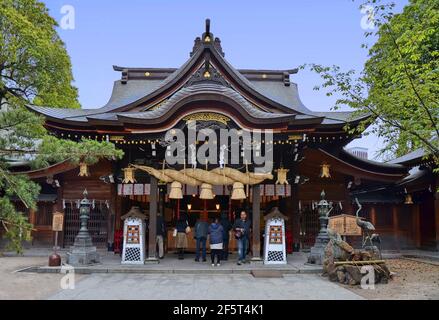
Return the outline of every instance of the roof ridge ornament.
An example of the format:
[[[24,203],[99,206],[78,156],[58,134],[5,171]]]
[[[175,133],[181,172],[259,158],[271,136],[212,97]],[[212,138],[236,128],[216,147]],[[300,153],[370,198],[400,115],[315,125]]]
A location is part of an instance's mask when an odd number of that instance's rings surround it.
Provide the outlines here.
[[[213,45],[214,48],[224,57],[225,55],[222,49],[221,45],[221,41],[218,37],[214,37],[210,30],[210,20],[208,17],[205,21],[205,31],[202,35],[201,37],[196,37],[194,41],[194,45],[189,57],[192,57],[201,47]]]

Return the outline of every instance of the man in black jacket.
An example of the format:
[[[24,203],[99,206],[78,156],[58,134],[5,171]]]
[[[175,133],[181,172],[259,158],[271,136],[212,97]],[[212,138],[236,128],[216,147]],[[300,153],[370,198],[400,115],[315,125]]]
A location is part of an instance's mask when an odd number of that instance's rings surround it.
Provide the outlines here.
[[[245,263],[247,251],[249,243],[251,227],[251,222],[247,217],[247,213],[243,210],[240,214],[240,218],[235,221],[234,225],[235,237],[238,243],[238,253],[239,255],[237,264],[240,265],[243,263]]]

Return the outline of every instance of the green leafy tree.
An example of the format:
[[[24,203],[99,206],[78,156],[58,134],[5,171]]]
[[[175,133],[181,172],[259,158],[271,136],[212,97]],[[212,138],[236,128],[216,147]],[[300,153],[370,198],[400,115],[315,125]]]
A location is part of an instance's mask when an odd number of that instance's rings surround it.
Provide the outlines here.
[[[44,119],[25,108],[30,104],[66,108],[79,108],[76,88],[71,85],[73,79],[70,60],[63,43],[56,32],[57,21],[50,17],[44,4],[36,0],[2,0],[0,4],[0,169],[0,223],[6,231],[5,235],[9,240],[9,248],[21,252],[23,240],[30,240],[30,231],[32,227],[25,215],[17,210],[11,199],[15,197],[19,198],[26,208],[36,209],[36,200],[41,188],[26,176],[11,172],[10,167],[11,160],[29,158],[31,167],[42,168],[54,163],[67,160],[76,163],[83,161],[89,164],[94,164],[102,158],[113,159],[122,157],[123,153],[110,143],[84,139],[80,142],[58,139],[49,133],[44,126]]]
[[[323,84],[315,88],[327,88],[327,94],[339,97],[336,102],[335,110],[344,104],[354,109],[354,115],[363,114],[370,114],[370,118],[366,119],[357,129],[345,128],[352,132],[357,131],[361,132],[371,125],[370,130],[384,140],[384,147],[379,151],[384,158],[395,158],[421,147],[439,164],[439,5],[439,0],[411,0],[400,14],[393,14],[394,4],[375,0],[370,0],[361,5],[373,9],[368,16],[374,24],[374,30],[365,32],[366,38],[376,40],[372,46],[362,45],[369,50],[369,57],[361,74],[357,76],[352,70],[343,73],[338,66],[329,67],[313,64],[310,68],[322,76]]]

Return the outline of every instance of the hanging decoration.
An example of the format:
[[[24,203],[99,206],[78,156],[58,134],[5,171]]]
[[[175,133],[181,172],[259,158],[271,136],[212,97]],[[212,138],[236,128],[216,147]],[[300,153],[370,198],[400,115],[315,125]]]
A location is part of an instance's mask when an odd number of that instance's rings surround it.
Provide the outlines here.
[[[216,168],[211,171],[200,169],[187,168],[179,171],[171,169],[164,169],[160,170],[147,166],[133,164],[131,167],[147,172],[149,174],[154,176],[161,181],[168,183],[175,181],[177,181],[183,184],[191,186],[199,186],[205,183],[213,185],[233,185],[234,182],[240,182],[243,184],[253,185],[262,183],[266,179],[273,180],[273,175],[269,173],[256,173],[250,172],[244,173],[232,168]]]
[[[244,189],[244,187],[243,183],[239,182],[235,182],[233,185],[232,193],[231,198],[233,200],[239,200],[246,199],[246,195]]]
[[[84,162],[81,162],[79,166],[80,171],[79,172],[78,176],[82,177],[86,177],[90,176],[88,165]]]
[[[214,199],[215,195],[213,194],[212,185],[205,183],[204,182],[201,186],[200,197],[198,198],[203,199]]]
[[[404,205],[405,204],[409,205],[413,204],[413,200],[411,195],[410,194],[406,194],[405,199]]]
[[[123,183],[135,183],[136,181],[134,177],[134,172],[135,168],[131,167],[128,167],[121,170],[124,172],[124,178],[122,182]]]
[[[278,172],[277,173],[277,179],[276,184],[289,184],[288,180],[287,179],[287,174],[289,171],[289,169],[286,169],[282,167],[274,171]]]
[[[330,165],[326,163],[323,163],[321,166],[320,178],[331,178],[330,169]]]
[[[171,188],[169,196],[170,199],[182,199],[183,197],[182,189],[182,185],[180,182],[176,181],[175,181],[171,183]]]

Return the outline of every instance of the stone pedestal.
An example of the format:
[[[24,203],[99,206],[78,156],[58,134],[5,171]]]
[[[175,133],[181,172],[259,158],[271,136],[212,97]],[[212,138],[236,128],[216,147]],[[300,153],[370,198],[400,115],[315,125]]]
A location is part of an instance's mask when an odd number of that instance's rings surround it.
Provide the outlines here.
[[[308,257],[308,263],[313,264],[321,265],[323,264],[324,254],[324,250],[329,241],[329,236],[327,239],[323,238],[317,238],[315,244],[311,249],[310,254]]]
[[[100,261],[100,257],[96,250],[96,247],[80,247],[72,246],[70,250],[71,251],[67,253],[67,258],[68,264],[73,265],[87,265],[97,263],[101,262]]]
[[[88,233],[81,232],[81,230],[76,238],[73,246],[71,246],[70,250],[67,254],[67,260],[68,264],[75,265],[86,265],[100,262],[100,257],[97,252],[96,248],[92,243],[91,237]]]

